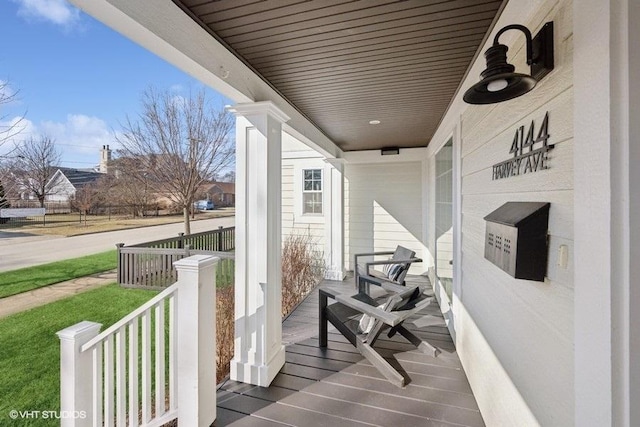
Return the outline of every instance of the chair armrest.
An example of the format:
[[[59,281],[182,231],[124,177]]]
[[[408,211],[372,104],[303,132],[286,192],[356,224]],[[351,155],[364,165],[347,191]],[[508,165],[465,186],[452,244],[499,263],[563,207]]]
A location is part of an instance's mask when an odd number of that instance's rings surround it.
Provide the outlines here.
[[[401,310],[393,313],[398,313],[398,316],[402,322],[409,317],[430,305],[434,298],[430,297],[418,302],[414,308],[407,310]]]
[[[375,261],[369,262],[365,264],[365,271],[367,275],[370,275],[370,269],[369,271],[370,266],[380,265],[397,264],[409,264],[413,263],[422,262],[423,260],[419,258],[410,258],[412,259],[394,260],[387,260]]]
[[[348,307],[360,312],[371,316],[382,321],[390,326],[394,326],[400,323],[401,316],[393,312],[387,312],[377,307],[358,300],[349,295],[336,290],[328,289],[320,289],[319,291],[321,296],[327,296]]]
[[[362,253],[354,254],[354,263],[357,267],[359,257],[373,256],[384,255],[392,255],[396,252],[392,251],[380,251],[378,252]]]
[[[377,265],[396,264],[410,263],[417,262],[415,263],[424,261],[423,260],[419,258],[409,258],[411,259],[393,260],[388,260],[372,261],[365,264],[366,265]]]
[[[393,327],[402,322],[402,317],[394,312],[387,312],[381,309],[355,299],[352,297],[345,294],[337,294],[335,297],[336,301],[345,305],[346,306],[380,320],[386,324]]]
[[[360,275],[359,278],[360,282],[363,282],[375,285],[381,287],[389,292],[400,293],[407,291],[407,287],[387,279],[387,280],[371,276],[365,275]]]
[[[367,256],[384,255],[392,255],[396,252],[394,251],[378,251],[380,252],[362,253],[354,254],[355,257]]]
[[[388,281],[380,281],[380,286],[387,291],[397,293],[401,293],[407,290],[407,287],[403,285],[400,285],[394,282]]]

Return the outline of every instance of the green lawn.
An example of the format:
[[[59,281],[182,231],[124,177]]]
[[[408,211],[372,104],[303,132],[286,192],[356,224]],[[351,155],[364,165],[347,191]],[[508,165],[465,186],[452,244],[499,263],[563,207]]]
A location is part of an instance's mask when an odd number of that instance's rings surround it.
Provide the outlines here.
[[[56,332],[83,320],[94,321],[103,324],[103,330],[157,294],[153,291],[125,289],[114,284],[83,293],[72,297],[8,317],[0,320],[0,426],[59,426],[59,420],[29,419],[20,419],[13,421],[9,416],[10,410],[25,411],[59,411],[59,361],[60,346]]]
[[[60,282],[117,268],[117,250],[112,250],[102,253],[31,267],[15,270],[0,273],[0,298],[16,294]]]

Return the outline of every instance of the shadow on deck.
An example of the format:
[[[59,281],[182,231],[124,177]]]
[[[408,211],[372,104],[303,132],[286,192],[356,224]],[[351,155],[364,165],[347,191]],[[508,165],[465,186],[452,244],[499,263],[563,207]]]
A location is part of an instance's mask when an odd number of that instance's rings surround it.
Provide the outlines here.
[[[392,385],[330,324],[328,348],[323,349],[318,346],[318,291],[314,290],[283,323],[283,341],[286,345],[286,364],[268,388],[230,381],[225,382],[217,394],[217,419],[214,426],[277,426],[288,425],[309,427],[328,426],[485,426],[436,301],[404,324],[407,328],[443,351],[437,358],[425,355],[401,337],[388,338],[383,334],[376,344],[376,348],[387,358],[395,358],[410,378],[410,383],[402,389]],[[340,289],[344,292],[355,291],[352,278],[343,282],[325,281],[320,286]],[[407,278],[408,282],[426,282],[426,277],[415,276]]]

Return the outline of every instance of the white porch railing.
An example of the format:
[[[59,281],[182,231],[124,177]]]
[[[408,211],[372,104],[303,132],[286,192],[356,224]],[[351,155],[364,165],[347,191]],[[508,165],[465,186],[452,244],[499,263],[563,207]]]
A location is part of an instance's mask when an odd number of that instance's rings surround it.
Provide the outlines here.
[[[61,415],[61,427],[97,426],[158,426],[177,418],[182,426],[209,426],[216,418],[215,394],[216,390],[215,265],[219,258],[203,255],[196,255],[174,263],[179,275],[177,282],[103,332],[98,334],[101,324],[84,321],[56,333],[61,341]]]

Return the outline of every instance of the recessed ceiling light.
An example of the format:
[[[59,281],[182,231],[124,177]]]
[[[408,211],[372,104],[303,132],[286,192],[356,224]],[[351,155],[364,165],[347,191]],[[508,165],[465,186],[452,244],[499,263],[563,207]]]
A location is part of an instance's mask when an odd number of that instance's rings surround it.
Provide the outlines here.
[[[380,120],[371,120],[370,119],[369,124],[373,125],[377,125],[381,123]]]

